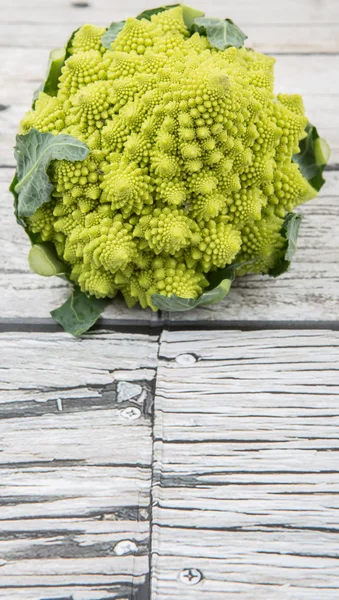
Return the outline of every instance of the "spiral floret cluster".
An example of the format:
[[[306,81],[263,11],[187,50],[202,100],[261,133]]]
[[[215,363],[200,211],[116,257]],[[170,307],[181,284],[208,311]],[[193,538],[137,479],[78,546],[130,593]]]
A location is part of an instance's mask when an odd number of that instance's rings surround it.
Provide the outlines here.
[[[22,134],[34,128],[42,132],[69,134],[86,143],[90,150],[88,158],[81,162],[53,161],[48,175],[54,187],[51,201],[38,209],[27,221],[28,228],[43,240],[53,242],[60,258],[70,265],[71,278],[83,291],[98,297],[114,297],[120,290],[129,306],[139,302],[143,307],[152,306],[152,293],[195,299],[208,285],[207,273],[236,261],[250,263],[241,272],[269,272],[284,244],[281,228],[286,213],[317,194],[291,159],[298,149],[307,123],[300,95],[273,95],[274,59],[248,49],[231,47],[222,51],[211,46],[206,38],[198,33],[190,36],[180,6],[152,16],[151,20],[129,18],[109,49],[102,47],[101,38],[105,30],[86,24],[75,34],[59,80],[57,97],[41,92],[32,111],[27,113],[21,124]]]

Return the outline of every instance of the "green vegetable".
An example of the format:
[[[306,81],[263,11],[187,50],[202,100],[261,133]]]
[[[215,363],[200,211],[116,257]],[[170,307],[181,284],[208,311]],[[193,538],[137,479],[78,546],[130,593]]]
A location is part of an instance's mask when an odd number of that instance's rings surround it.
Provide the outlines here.
[[[67,331],[77,335],[93,324],[107,303],[121,292],[129,308],[138,303],[145,309],[185,310],[217,302],[226,297],[235,276],[262,272],[276,277],[287,270],[295,250],[300,217],[292,212],[297,206],[315,197],[323,182],[322,174],[329,155],[328,147],[305,116],[301,96],[273,93],[275,59],[242,47],[246,36],[230,19],[207,18],[199,11],[179,4],[152,9],[105,28],[85,25],[74,32],[64,50],[52,52],[47,75],[33,108],[23,118],[16,146],[17,171],[11,186],[17,220],[26,230],[33,245],[29,257],[31,268],[40,274],[64,276],[76,286],[74,295],[53,314]]]

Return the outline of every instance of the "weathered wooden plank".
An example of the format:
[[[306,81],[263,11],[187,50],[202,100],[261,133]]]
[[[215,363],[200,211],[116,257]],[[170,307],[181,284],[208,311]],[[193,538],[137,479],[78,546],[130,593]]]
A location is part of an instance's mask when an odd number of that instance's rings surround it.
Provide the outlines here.
[[[91,588],[87,587],[85,582],[75,586],[70,582],[61,587],[53,585],[52,576],[42,580],[40,585],[31,589],[28,583],[24,588],[20,588],[11,586],[0,593],[0,600],[39,600],[99,600],[111,600],[117,597],[116,594],[125,594],[122,596],[118,596],[119,600],[129,600],[130,594],[134,594],[133,599],[139,600],[148,599],[148,592],[144,585],[139,586],[137,576],[131,588],[123,588],[119,582],[115,583],[111,579],[108,584],[102,584],[98,583],[91,586]]]
[[[304,216],[297,255],[290,271],[277,280],[267,277],[247,277],[237,280],[227,298],[216,306],[205,307],[181,314],[164,314],[163,317],[174,322],[215,320],[226,322],[230,320],[281,320],[285,319],[306,320],[334,320],[339,318],[339,289],[338,284],[339,270],[339,253],[338,238],[332,233],[339,227],[338,172],[331,171],[327,173],[328,184],[322,196],[300,209]],[[29,272],[27,261],[29,242],[23,230],[16,224],[12,211],[12,202],[7,189],[9,181],[1,181],[2,177],[9,180],[13,170],[3,168],[0,173],[0,194],[3,200],[0,204],[0,218],[3,226],[0,232],[0,314],[2,319],[21,318],[48,318],[50,310],[61,304],[68,295],[68,285],[58,278],[43,278]],[[115,299],[105,312],[105,317],[121,321],[158,322],[160,318],[155,313],[136,308],[132,311],[126,308],[122,300]]]
[[[224,0],[216,0],[213,4],[213,11],[206,0],[196,0],[195,6],[215,16],[232,18],[241,26],[250,23],[271,25],[272,24],[330,24],[339,22],[339,9],[337,3],[332,0],[300,0],[296,2],[292,0],[285,0],[279,3],[272,3],[268,6],[266,0],[259,0],[254,4],[249,0],[245,0],[240,4],[235,0],[229,0],[225,9]],[[123,4],[119,4],[109,7],[106,0],[100,0],[84,2],[61,0],[51,0],[47,6],[44,0],[37,0],[31,8],[24,0],[16,0],[12,3],[4,5],[1,12],[1,20],[5,22],[26,23],[48,23],[52,24],[65,22],[74,24],[78,26],[80,22],[90,22],[104,24],[113,20],[119,20],[138,13],[145,9],[145,3],[140,0],[126,0]],[[157,0],[153,0],[146,5],[150,7],[157,6]]]
[[[314,600],[319,595],[334,600],[339,591],[339,575],[337,545],[339,473],[337,459],[338,446],[339,334],[327,331],[164,332],[161,339],[155,403],[153,497],[153,558],[152,587],[154,600],[173,598],[220,600],[237,597],[242,600],[272,598],[294,600]],[[187,580],[196,574],[194,570],[200,571],[204,579],[188,587]],[[184,569],[192,569],[186,578]]]
[[[269,540],[278,534],[274,533],[260,540],[262,557],[259,553],[252,558],[253,564],[243,564],[240,552],[230,550],[228,560],[174,557],[168,556],[159,558],[158,569],[163,578],[153,584],[153,599],[216,600],[252,600],[315,600],[322,597],[328,600],[338,600],[338,586],[328,584],[338,577],[337,564],[337,555],[326,557],[297,555],[292,548],[289,554],[290,538],[286,540],[286,554],[279,553],[277,558],[275,550],[265,550]],[[200,572],[205,574],[205,578],[197,585],[191,584],[189,586],[174,580],[174,574],[183,572],[183,565],[189,576],[196,573],[188,570],[192,563]],[[225,548],[231,548],[236,535],[232,529],[228,535],[215,535],[213,541],[215,546],[221,545]],[[204,532],[195,538],[190,540],[193,547],[205,540],[209,547],[210,534]],[[182,539],[184,533],[180,530],[168,531],[164,535],[178,536],[175,539]],[[249,544],[250,535],[243,539],[242,548],[246,547],[250,553],[253,546]],[[315,544],[315,552],[322,541],[326,540],[325,535],[320,535],[319,544]],[[316,579],[315,570],[322,571],[322,575]],[[313,547],[314,535],[308,542],[308,546]],[[288,574],[292,579],[286,581]],[[276,560],[282,566],[276,566]],[[311,573],[314,579],[309,581]],[[252,538],[258,537],[256,532]],[[225,585],[225,577],[229,580]]]
[[[247,35],[246,46],[251,47],[258,51],[269,53],[335,53],[339,51],[339,25],[335,23],[317,23],[292,25],[288,27],[284,24],[273,24],[266,25],[249,23],[245,23],[243,18],[241,24]],[[20,24],[14,23],[0,23],[0,47],[6,47],[26,49],[31,48],[40,48],[49,50],[54,47],[63,46],[69,38],[73,30],[78,24],[70,24],[66,13],[64,22],[50,24],[25,22]],[[109,14],[105,21],[97,23],[107,25],[113,18]],[[78,23],[83,23],[81,18]],[[227,14],[231,14],[229,8]]]
[[[78,342],[65,334],[3,334],[1,341],[0,426],[1,448],[0,462],[1,478],[0,551],[0,598],[46,599],[72,597],[81,600],[112,598],[135,599],[138,589],[145,585],[148,570],[150,486],[151,482],[152,438],[151,410],[153,397],[153,383],[157,361],[157,336],[128,335],[99,333]]]
[[[117,588],[115,584],[101,586],[100,584],[92,586],[91,589],[87,588],[84,584],[76,586],[76,596],[74,596],[74,586],[70,585],[66,585],[61,588],[52,584],[50,584],[48,580],[47,585],[41,584],[41,586],[30,589],[27,585],[23,588],[13,587],[7,588],[2,593],[0,589],[0,600],[8,600],[10,595],[11,600],[48,600],[46,594],[53,594],[53,600],[98,600],[98,598],[105,600],[110,600],[113,598]]]

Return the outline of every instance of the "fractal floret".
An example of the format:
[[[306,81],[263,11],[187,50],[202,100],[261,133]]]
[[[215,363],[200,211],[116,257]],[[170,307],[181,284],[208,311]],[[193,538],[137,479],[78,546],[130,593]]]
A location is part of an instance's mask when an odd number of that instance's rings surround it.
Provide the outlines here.
[[[327,146],[305,116],[301,96],[273,93],[275,59],[241,46],[246,36],[231,20],[206,19],[201,12],[178,5],[151,10],[106,29],[87,24],[76,31],[64,51],[53,51],[46,80],[34,97],[33,107],[23,118],[16,148],[18,168],[12,187],[16,200],[16,216],[32,238],[31,266],[43,274],[64,274],[87,298],[114,298],[120,291],[129,307],[139,302],[142,307],[161,308],[180,309],[215,301],[227,293],[222,281],[249,273],[278,275],[288,267],[301,217],[291,214],[295,207],[315,197],[323,181],[322,173],[327,157]]]

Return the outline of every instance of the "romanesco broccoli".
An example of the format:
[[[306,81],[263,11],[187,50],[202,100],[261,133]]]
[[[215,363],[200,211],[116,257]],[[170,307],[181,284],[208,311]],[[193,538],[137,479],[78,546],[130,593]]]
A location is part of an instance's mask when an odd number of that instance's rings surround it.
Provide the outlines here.
[[[293,156],[299,152],[299,144],[307,135],[305,129],[308,124],[300,95],[274,94],[274,58],[246,48],[231,46],[221,49],[212,43],[201,18],[191,28],[186,25],[183,7],[175,6],[146,18],[129,18],[118,29],[109,48],[103,45],[104,28],[85,25],[76,32],[68,49],[69,56],[63,63],[54,96],[41,91],[33,107],[21,121],[21,133],[26,134],[33,129],[45,134],[74,136],[90,149],[85,160],[52,160],[47,172],[54,191],[24,223],[40,243],[46,241],[55,245],[58,257],[68,266],[69,277],[82,291],[98,298],[113,298],[120,290],[128,306],[138,303],[154,309],[153,294],[195,299],[209,286],[209,274],[233,264],[239,264],[238,274],[270,272],[286,246],[283,225],[286,215],[300,204],[315,197],[317,191],[303,175]]]

